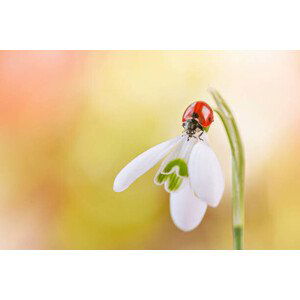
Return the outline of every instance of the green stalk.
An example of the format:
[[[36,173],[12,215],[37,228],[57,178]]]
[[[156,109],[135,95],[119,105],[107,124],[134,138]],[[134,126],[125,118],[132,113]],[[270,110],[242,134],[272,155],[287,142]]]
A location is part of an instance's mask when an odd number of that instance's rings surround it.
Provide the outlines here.
[[[231,150],[232,158],[232,200],[233,244],[233,248],[236,250],[242,250],[244,247],[244,196],[245,162],[243,145],[241,139],[236,122],[228,105],[218,92],[213,89],[209,90],[217,105],[217,109],[213,109],[217,113],[221,120],[225,129],[229,142]]]

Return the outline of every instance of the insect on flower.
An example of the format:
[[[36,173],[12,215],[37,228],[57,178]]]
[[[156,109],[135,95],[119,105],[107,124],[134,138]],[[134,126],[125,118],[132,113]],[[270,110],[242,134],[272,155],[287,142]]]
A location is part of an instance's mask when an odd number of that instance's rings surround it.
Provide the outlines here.
[[[209,105],[202,101],[198,101],[191,104],[185,111],[182,118],[182,125],[184,129],[182,135],[157,145],[151,148],[138,156],[122,169],[115,179],[113,189],[117,192],[125,191],[135,180],[146,172],[166,156],[161,165],[153,181],[158,185],[164,185],[166,191],[170,193],[170,208],[171,216],[176,226],[183,231],[191,231],[199,225],[203,218],[207,208],[207,205],[215,207],[219,204],[224,190],[224,181],[221,168],[217,158],[215,154],[208,144],[206,133],[214,120],[213,111]]]

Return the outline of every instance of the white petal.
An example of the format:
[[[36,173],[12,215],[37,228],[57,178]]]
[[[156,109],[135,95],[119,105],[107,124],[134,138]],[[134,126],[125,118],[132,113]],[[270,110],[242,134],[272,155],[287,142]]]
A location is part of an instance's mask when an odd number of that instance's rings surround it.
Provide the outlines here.
[[[119,192],[123,191],[131,185],[135,180],[146,172],[162,159],[172,148],[174,146],[181,140],[181,136],[174,138],[165,142],[159,144],[151,148],[138,156],[122,169],[115,179],[113,188],[115,192]]]
[[[170,210],[173,221],[178,228],[184,231],[191,231],[199,225],[203,218],[207,208],[207,204],[195,196],[191,188],[188,180],[184,180],[182,188],[178,191],[170,194]]]
[[[224,180],[221,168],[218,160],[215,154],[211,148],[204,142],[198,142],[194,147],[191,153],[188,165],[189,175],[191,186],[196,196],[209,205],[215,207],[219,204],[224,191]]]

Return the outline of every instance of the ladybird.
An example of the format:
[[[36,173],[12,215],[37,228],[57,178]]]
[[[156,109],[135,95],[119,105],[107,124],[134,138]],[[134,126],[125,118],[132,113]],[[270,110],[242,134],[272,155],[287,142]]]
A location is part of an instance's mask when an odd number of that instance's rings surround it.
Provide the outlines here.
[[[183,126],[189,136],[192,136],[198,131],[208,130],[209,127],[214,120],[214,117],[212,108],[206,103],[202,101],[197,101],[188,106],[184,113],[182,118]]]

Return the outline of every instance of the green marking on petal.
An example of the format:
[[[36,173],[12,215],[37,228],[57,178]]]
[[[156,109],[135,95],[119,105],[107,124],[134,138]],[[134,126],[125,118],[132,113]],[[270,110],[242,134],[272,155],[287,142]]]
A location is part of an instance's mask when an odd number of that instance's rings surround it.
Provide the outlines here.
[[[164,174],[160,173],[156,176],[155,180],[157,184],[161,184],[165,183],[166,185],[167,190],[170,192],[176,191],[181,185],[183,180],[183,178],[179,176],[174,172],[170,174]]]
[[[167,191],[172,192],[178,190],[181,185],[183,181],[183,177],[188,177],[188,168],[186,162],[182,159],[178,158],[171,161],[164,167],[163,171],[156,176],[155,181],[157,184],[161,184],[165,183],[165,188],[166,186]],[[178,168],[178,175],[177,172],[172,168],[176,168],[176,167]]]
[[[174,173],[173,173],[169,175],[168,188],[171,192],[173,190],[176,185],[178,176]]]
[[[180,186],[183,180],[182,178],[178,176],[174,173],[173,173],[170,177],[169,180],[168,185],[168,189],[171,191],[176,191]],[[173,177],[171,178],[171,176]],[[175,175],[173,176],[172,175]]]
[[[164,173],[170,173],[174,167],[178,167],[179,171],[179,175],[182,176],[187,177],[188,175],[188,168],[186,162],[182,159],[178,159],[180,158],[173,160],[168,163],[163,170]]]
[[[165,174],[159,173],[157,177],[156,178],[157,183],[161,184],[166,181],[169,175]]]

